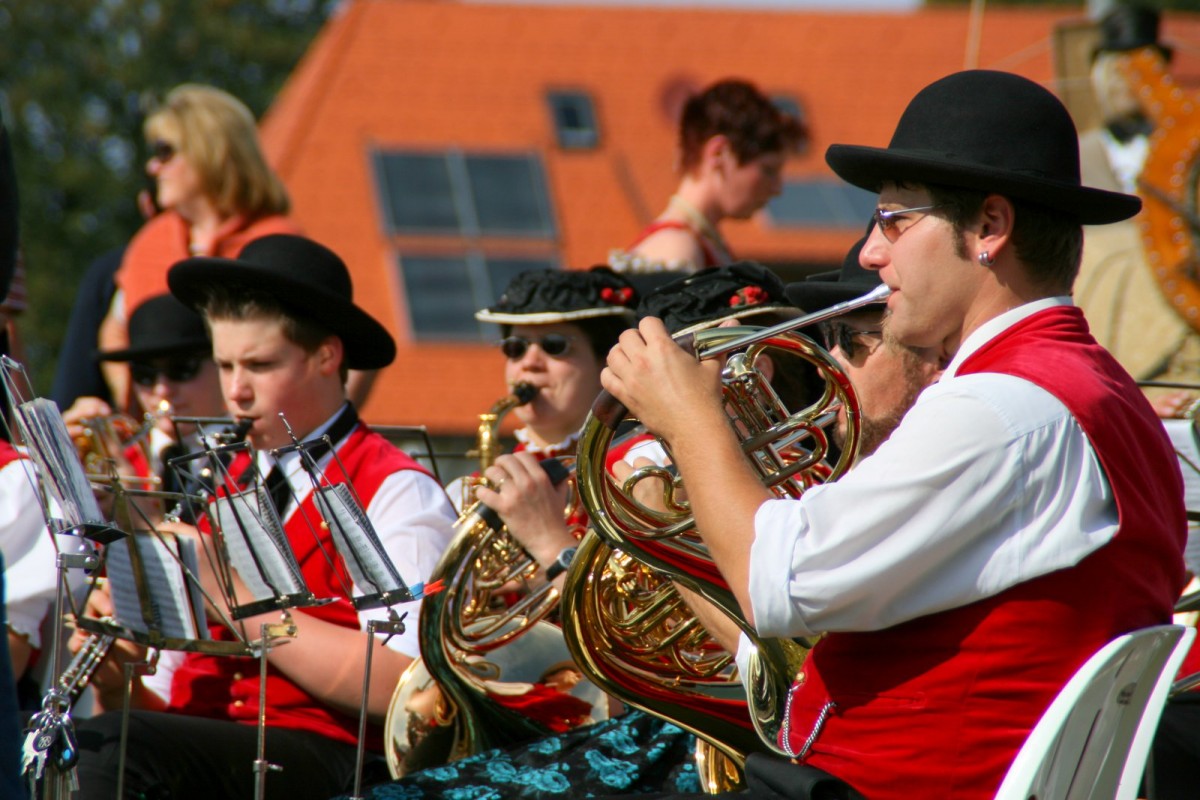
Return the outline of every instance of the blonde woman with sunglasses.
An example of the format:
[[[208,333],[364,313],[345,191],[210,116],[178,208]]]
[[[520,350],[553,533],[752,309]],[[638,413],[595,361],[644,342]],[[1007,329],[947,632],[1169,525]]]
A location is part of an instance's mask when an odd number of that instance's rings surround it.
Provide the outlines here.
[[[248,242],[272,233],[301,233],[298,225],[287,216],[291,205],[283,184],[270,167],[261,151],[254,116],[240,100],[215,87],[184,83],[169,92],[160,106],[150,113],[143,124],[148,156],[144,169],[154,184],[154,201],[159,210],[131,240],[116,275],[117,292],[100,332],[100,350],[118,350],[128,345],[127,314],[149,298],[167,292],[166,272],[174,263],[191,256],[236,257]],[[128,407],[133,401],[128,368],[112,361],[103,367],[117,406]]]

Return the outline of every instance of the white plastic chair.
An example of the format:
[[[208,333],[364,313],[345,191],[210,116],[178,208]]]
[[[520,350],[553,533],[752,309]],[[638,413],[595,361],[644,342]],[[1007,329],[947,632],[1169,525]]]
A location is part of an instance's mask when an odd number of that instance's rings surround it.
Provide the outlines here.
[[[996,800],[1132,800],[1136,795],[1157,725],[1174,677],[1197,631],[1180,625],[1163,625],[1140,630],[1118,637],[1092,656],[1075,674],[1044,713],[1019,752],[996,795]]]

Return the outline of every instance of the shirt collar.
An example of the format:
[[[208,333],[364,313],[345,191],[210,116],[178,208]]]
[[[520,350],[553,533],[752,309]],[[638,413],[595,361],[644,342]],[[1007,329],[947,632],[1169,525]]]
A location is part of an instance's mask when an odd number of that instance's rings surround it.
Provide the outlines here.
[[[954,377],[962,362],[987,343],[1017,323],[1039,312],[1053,307],[1074,305],[1069,296],[1057,296],[1037,300],[1016,307],[997,316],[980,326],[965,339],[945,370],[940,380],[947,380]]]
[[[263,475],[267,474],[275,463],[280,463],[282,468],[289,474],[297,467],[300,457],[300,452],[296,450],[286,453],[278,458],[274,457],[269,450],[261,450],[257,452],[259,468]],[[326,433],[349,403],[345,401],[334,414],[310,433],[302,438],[302,443],[321,438]],[[332,442],[336,446],[338,441]]]
[[[558,455],[573,451],[581,431],[575,432],[559,443],[542,446],[533,443],[529,434],[525,428],[521,428],[514,431],[514,437],[524,445],[524,451],[536,454]]]

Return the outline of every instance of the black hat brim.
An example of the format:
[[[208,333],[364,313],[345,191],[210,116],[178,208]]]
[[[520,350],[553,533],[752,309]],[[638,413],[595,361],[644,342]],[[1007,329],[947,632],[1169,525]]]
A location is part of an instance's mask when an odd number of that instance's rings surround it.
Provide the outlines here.
[[[267,292],[285,308],[328,329],[342,340],[346,367],[359,370],[379,369],[392,363],[396,355],[395,341],[385,327],[356,305],[336,293],[321,291],[310,282],[295,280],[277,272],[266,273],[258,266],[235,260],[212,257],[194,257],[176,263],[168,272],[168,284],[171,291],[179,300],[196,309],[202,308],[213,285],[231,285],[244,286]]]
[[[198,338],[194,340],[182,340],[163,346],[141,347],[133,347],[120,350],[108,351],[96,351],[95,356],[96,360],[115,362],[125,362],[139,360],[146,360],[181,355],[189,355],[194,353],[205,354],[211,354],[211,344],[207,338]]]
[[[1135,196],[1057,181],[1038,176],[994,169],[979,164],[956,161],[952,155],[925,151],[849,145],[831,145],[826,152],[826,161],[838,176],[855,186],[877,192],[885,182],[903,182],[940,185],[988,192],[1054,209],[1071,216],[1082,224],[1105,224],[1126,220],[1141,210],[1141,199]]]

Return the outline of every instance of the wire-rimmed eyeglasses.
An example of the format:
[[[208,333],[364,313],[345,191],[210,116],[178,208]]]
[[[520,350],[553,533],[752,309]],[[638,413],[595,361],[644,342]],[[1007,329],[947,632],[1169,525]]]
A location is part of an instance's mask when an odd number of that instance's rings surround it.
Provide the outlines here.
[[[875,225],[889,242],[895,243],[903,232],[917,223],[919,219],[915,220],[910,224],[901,229],[899,223],[906,215],[922,213],[922,218],[931,211],[944,206],[944,203],[924,206],[887,210],[879,208],[875,209],[873,217]]]

